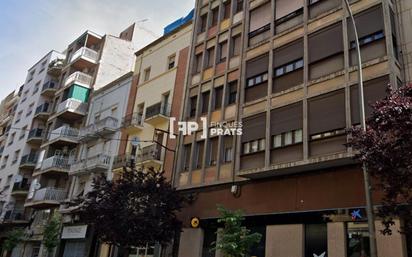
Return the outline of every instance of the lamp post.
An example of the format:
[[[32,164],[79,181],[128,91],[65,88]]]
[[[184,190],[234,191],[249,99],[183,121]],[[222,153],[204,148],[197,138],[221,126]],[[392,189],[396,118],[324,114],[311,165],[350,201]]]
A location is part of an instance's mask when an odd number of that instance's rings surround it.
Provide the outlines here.
[[[364,132],[366,131],[365,104],[364,99],[363,72],[362,71],[362,61],[358,34],[355,20],[352,11],[350,7],[349,0],[344,0],[346,8],[349,14],[353,28],[355,36],[355,40],[357,56],[358,68],[358,82],[360,117],[361,127]],[[366,203],[366,207],[368,220],[369,238],[370,250],[370,257],[377,257],[376,236],[375,232],[375,228],[373,206],[372,198],[371,193],[371,189],[370,176],[366,165],[363,161],[362,166],[364,181]]]

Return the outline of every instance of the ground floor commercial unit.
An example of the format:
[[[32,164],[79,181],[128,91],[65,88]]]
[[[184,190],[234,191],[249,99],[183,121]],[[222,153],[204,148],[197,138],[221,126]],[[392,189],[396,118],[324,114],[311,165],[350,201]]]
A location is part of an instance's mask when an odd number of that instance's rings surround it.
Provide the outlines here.
[[[221,227],[217,222],[218,213],[217,206],[221,205],[229,209],[235,210],[240,209],[244,211],[246,217],[245,224],[252,232],[259,232],[262,236],[262,241],[252,249],[251,256],[262,257],[314,257],[318,256],[329,257],[358,257],[369,256],[369,236],[365,206],[362,170],[356,165],[350,165],[341,167],[261,180],[254,180],[236,184],[238,185],[237,193],[233,194],[232,184],[192,190],[187,192],[192,196],[193,201],[181,214],[184,226],[179,245],[179,257],[208,257],[223,256],[218,252],[211,251],[211,243],[218,240],[216,233]],[[397,220],[391,236],[384,236],[379,231],[384,228],[377,218],[376,223],[378,253],[378,257],[407,257],[407,241],[404,235],[398,232],[401,221]],[[192,218],[197,218],[201,221],[198,228],[191,228],[191,222]],[[375,192],[373,197],[376,205],[379,201],[379,193]]]

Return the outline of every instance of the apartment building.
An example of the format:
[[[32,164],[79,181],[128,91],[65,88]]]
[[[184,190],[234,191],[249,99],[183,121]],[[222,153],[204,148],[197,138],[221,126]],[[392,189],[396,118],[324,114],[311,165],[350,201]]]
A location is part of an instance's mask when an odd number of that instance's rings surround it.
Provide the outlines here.
[[[69,45],[65,51],[65,57],[51,64],[49,73],[53,75],[52,83],[47,84],[39,91],[46,99],[42,105],[38,105],[39,113],[35,115],[44,121],[42,127],[30,133],[29,140],[40,148],[36,164],[31,166],[31,185],[24,207],[33,211],[31,218],[33,220],[27,230],[30,236],[24,244],[24,256],[32,256],[38,253],[43,254],[45,250],[42,242],[44,226],[58,208],[60,204],[68,196],[70,165],[76,163],[80,147],[79,129],[85,124],[90,101],[93,97],[93,91],[101,88],[113,80],[131,71],[133,67],[133,51],[132,40],[134,27],[133,25],[121,33],[119,37],[110,35],[100,35],[90,31],[86,31]]]
[[[215,256],[209,244],[216,240],[218,203],[230,209],[243,209],[247,217],[245,224],[253,231],[261,233],[264,239],[253,249],[250,256],[330,256],[368,256],[368,231],[361,166],[353,161],[353,150],[345,145],[351,137],[345,131],[360,122],[357,87],[357,66],[354,31],[342,0],[303,1],[269,0],[197,0],[187,82],[184,96],[181,120],[197,121],[206,117],[209,125],[206,139],[201,136],[205,131],[200,130],[191,135],[180,136],[174,182],[178,189],[192,195],[193,201],[182,213],[184,228],[180,239],[179,256]],[[399,38],[399,11],[392,0],[357,0],[350,3],[355,16],[360,40],[364,73],[366,103],[371,103],[384,97],[389,83],[396,87],[411,79],[406,76],[408,65],[399,49],[409,37]],[[379,257],[406,256],[404,236],[395,231],[392,236],[384,237],[378,232],[377,236]],[[242,123],[242,136],[211,134],[212,128],[221,124],[225,126]],[[194,217],[200,218],[200,228],[191,228],[190,220]],[[376,191],[374,197],[375,204],[379,204],[379,196]],[[371,109],[368,104],[365,114],[370,115]],[[376,220],[377,232],[381,227],[380,221]],[[411,10],[403,12],[405,17]],[[401,1],[405,9],[406,1]]]

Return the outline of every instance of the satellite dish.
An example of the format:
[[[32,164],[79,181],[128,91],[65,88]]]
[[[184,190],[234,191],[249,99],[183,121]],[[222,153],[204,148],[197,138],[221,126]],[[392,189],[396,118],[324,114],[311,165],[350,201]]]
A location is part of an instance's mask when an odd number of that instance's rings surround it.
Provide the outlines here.
[[[131,141],[131,145],[134,146],[138,146],[140,141],[138,137],[134,137]]]
[[[18,175],[15,176],[15,183],[19,183],[22,182],[23,178],[22,176],[18,174]]]

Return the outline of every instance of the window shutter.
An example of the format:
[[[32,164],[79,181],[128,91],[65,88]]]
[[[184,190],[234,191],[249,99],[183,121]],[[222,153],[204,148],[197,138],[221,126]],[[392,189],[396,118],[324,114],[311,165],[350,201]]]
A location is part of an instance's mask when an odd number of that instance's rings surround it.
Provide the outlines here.
[[[303,50],[304,52],[303,43],[303,39],[299,39],[299,40],[293,42],[287,45],[282,47],[275,50],[274,55],[274,68],[279,67],[291,62],[299,59],[303,57]]]
[[[244,119],[242,125],[243,123],[243,131],[242,142],[246,142],[258,139],[265,138],[266,124],[266,116],[265,112],[257,115],[250,117]]]
[[[247,62],[246,73],[247,78],[249,78],[260,74],[268,71],[269,59],[269,55],[267,54],[260,56]]]
[[[312,63],[333,55],[339,53],[343,51],[343,44],[342,23],[340,22],[321,30],[310,35],[309,36],[309,62]]]
[[[275,4],[276,12],[275,19],[277,20],[303,7],[303,0],[276,0],[276,6]]]
[[[359,14],[355,15],[355,21],[357,26],[357,30],[360,38],[382,30],[384,30],[383,15],[381,6],[376,6],[378,7],[371,8]],[[353,27],[352,22],[348,19],[348,36],[349,42],[355,41],[355,36]]]
[[[291,131],[299,129],[302,129],[303,125],[303,106],[302,102],[297,103],[282,107],[271,111],[271,135],[277,135],[282,133]]]
[[[271,22],[271,4],[272,3],[268,2],[254,9],[250,12],[250,25],[249,32],[252,32],[258,29],[263,27]]]

